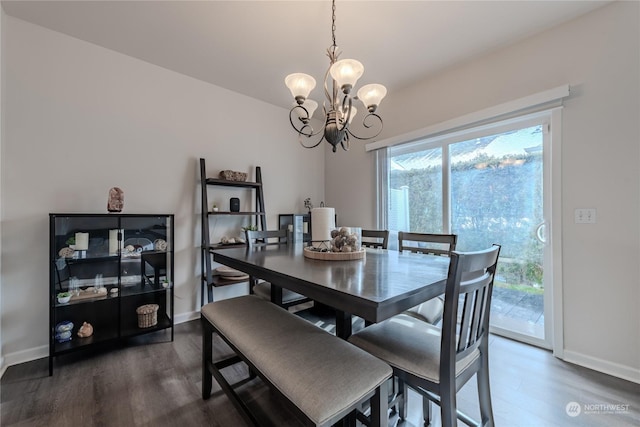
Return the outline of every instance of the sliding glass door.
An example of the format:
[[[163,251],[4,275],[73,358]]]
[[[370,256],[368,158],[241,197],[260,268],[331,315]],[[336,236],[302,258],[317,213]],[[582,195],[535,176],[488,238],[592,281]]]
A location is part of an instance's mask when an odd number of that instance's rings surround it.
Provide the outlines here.
[[[546,347],[550,346],[545,328],[545,313],[550,312],[549,301],[545,305],[545,293],[550,289],[550,272],[545,270],[545,260],[550,259],[546,235],[547,207],[545,203],[545,188],[548,175],[545,152],[549,146],[549,117],[545,113],[529,117],[515,119],[437,138],[390,147],[387,153],[386,207],[382,216],[387,224],[381,224],[393,232],[406,231],[433,233],[454,233],[458,235],[457,251],[470,251],[482,249],[497,243],[502,246],[492,303],[491,327],[494,332]]]

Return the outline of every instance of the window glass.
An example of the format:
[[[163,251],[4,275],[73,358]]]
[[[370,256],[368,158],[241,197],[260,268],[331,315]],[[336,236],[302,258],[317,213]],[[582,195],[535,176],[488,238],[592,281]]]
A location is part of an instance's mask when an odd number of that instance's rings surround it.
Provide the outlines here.
[[[443,229],[442,148],[437,147],[403,154],[399,149],[400,154],[394,154],[394,148],[390,149],[388,170],[389,174],[388,209],[387,208],[388,228],[391,232],[406,231],[430,233],[441,233]]]

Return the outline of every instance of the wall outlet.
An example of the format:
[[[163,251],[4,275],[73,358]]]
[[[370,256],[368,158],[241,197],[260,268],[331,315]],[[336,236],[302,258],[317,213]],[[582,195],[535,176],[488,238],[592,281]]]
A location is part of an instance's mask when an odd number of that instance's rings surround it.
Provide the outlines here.
[[[575,223],[577,224],[596,223],[596,209],[590,208],[579,208],[575,210]]]

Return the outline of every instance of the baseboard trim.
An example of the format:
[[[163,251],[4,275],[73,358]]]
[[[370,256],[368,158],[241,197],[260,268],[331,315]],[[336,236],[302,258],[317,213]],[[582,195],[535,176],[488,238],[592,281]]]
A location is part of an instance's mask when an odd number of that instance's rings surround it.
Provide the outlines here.
[[[187,322],[192,320],[199,319],[200,315],[200,311],[192,311],[194,312],[182,313],[178,315],[175,315],[174,320],[174,324],[179,324]]]
[[[3,375],[6,370],[6,366],[4,362],[4,357],[0,357],[0,377],[1,379]]]
[[[565,349],[563,353],[563,360],[619,378],[636,383],[640,384],[640,369],[638,369],[589,356],[577,352],[569,351]]]
[[[41,346],[16,352],[6,354],[3,359],[3,372],[9,367],[18,364],[27,362],[46,357],[48,357],[49,353],[49,345],[44,345],[46,346]]]
[[[0,379],[8,367],[19,364],[43,358],[49,356],[49,347],[45,345],[12,353],[9,353],[0,358]],[[194,312],[182,313],[174,316],[174,325],[175,325],[197,319],[201,316],[199,311],[192,311]]]

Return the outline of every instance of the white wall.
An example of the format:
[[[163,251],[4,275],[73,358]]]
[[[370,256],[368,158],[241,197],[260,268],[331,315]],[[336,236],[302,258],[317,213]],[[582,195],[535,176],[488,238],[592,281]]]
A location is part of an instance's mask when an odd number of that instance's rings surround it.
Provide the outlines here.
[[[2,141],[3,127],[0,119],[0,254],[2,249],[2,199],[1,195],[2,179],[1,168],[2,160]],[[0,378],[4,372],[4,354],[2,350],[2,317],[0,314]],[[2,24],[5,18],[4,10],[0,9],[0,58],[2,58],[2,28],[4,27]],[[2,115],[2,83],[0,83],[0,118]],[[0,60],[0,82],[3,82],[4,73],[2,72],[3,66],[3,61]],[[2,306],[2,278],[0,273],[0,307]],[[2,261],[0,256],[0,272],[2,271]]]
[[[563,111],[562,159],[562,273],[564,297],[564,359],[640,382],[640,272],[638,266],[640,258],[640,128],[640,35],[638,2],[615,2],[566,24],[506,48],[446,71],[413,87],[388,95],[379,110],[385,121],[385,129],[381,139],[401,134],[568,83],[573,89]],[[327,154],[325,182],[327,203],[351,223],[375,226],[375,205],[374,154],[365,152],[360,143],[348,153]],[[573,224],[574,208],[597,208],[597,223],[593,225]]]
[[[199,250],[200,242],[198,157],[206,158],[210,177],[225,168],[253,173],[255,165],[261,166],[264,180],[268,227],[277,227],[277,213],[304,212],[303,201],[306,196],[318,201],[324,198],[324,155],[321,150],[306,150],[300,147],[287,119],[287,111],[97,46],[6,16],[2,30],[3,48],[3,129],[1,166],[2,224],[1,320],[2,349],[7,365],[48,354],[48,212],[78,212],[105,213],[109,187],[120,186],[125,192],[125,213],[174,213],[176,217],[175,267],[175,316],[185,318],[199,308]],[[223,219],[214,224],[217,232],[224,232]],[[230,236],[240,231],[234,224]]]

